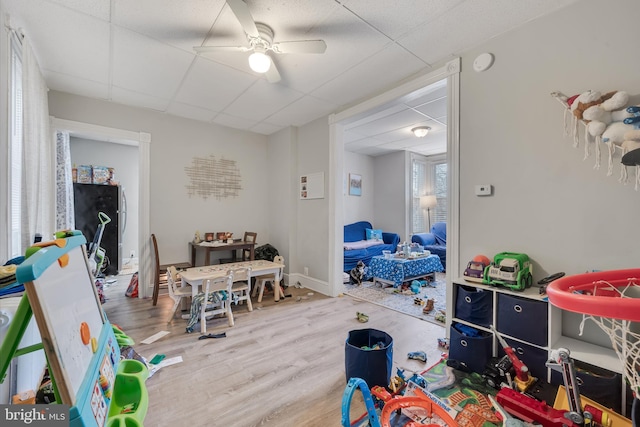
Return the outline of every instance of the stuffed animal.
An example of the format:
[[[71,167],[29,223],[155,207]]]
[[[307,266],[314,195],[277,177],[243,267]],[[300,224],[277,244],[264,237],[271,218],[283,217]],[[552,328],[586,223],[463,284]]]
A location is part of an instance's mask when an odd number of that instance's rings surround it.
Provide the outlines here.
[[[622,167],[619,181],[624,183],[628,182],[627,166],[635,167],[635,189],[637,192],[640,188],[640,162],[637,161],[640,157],[640,129],[635,129],[625,133],[624,140],[621,145],[622,153],[621,159]],[[640,126],[635,122],[631,122],[636,126]],[[631,109],[636,107],[630,107]]]
[[[596,91],[586,91],[574,99],[570,105],[573,114],[577,120],[581,120],[586,124],[585,141],[585,160],[589,155],[588,138],[589,134],[595,139],[596,159],[595,169],[600,167],[600,142],[605,142],[609,149],[608,175],[611,175],[613,166],[613,154],[616,145],[620,145],[623,141],[623,135],[629,128],[624,124],[623,120],[631,115],[626,109],[630,97],[625,91],[613,91],[602,95]],[[574,130],[574,142],[577,137],[577,130]]]
[[[365,276],[366,271],[366,267],[363,261],[358,261],[357,265],[350,272],[350,282],[355,285],[360,286]]]

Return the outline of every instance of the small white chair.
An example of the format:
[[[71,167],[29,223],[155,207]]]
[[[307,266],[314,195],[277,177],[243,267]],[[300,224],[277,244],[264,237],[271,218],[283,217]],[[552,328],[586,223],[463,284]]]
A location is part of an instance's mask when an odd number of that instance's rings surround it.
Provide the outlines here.
[[[233,283],[232,287],[233,297],[233,301],[237,304],[246,301],[248,310],[250,313],[253,309],[251,301],[251,267],[244,267],[242,268],[238,268],[228,271],[228,274],[232,275],[232,279]]]
[[[174,301],[174,304],[169,318],[167,323],[171,323],[180,304],[183,298],[188,298],[192,296],[192,289],[190,285],[184,287],[178,284],[178,275],[177,270],[175,266],[169,266],[167,269],[167,285],[170,298]]]
[[[209,278],[203,279],[204,294],[201,306],[200,319],[201,333],[206,333],[207,319],[219,314],[226,314],[229,326],[234,326],[234,321],[231,309],[233,274],[229,274],[222,277]],[[219,299],[216,301],[209,301],[211,293],[225,291],[227,295],[225,300]]]
[[[284,293],[280,285],[280,282],[276,283],[276,278],[274,274],[269,275],[261,276],[256,278],[256,285],[253,291],[253,297],[259,289],[259,292],[257,302],[261,302],[263,297],[264,289],[267,282],[271,283],[274,290],[274,298],[277,302],[280,297],[285,298]],[[280,269],[279,276],[280,281],[282,280],[283,272],[285,265],[284,257],[279,255],[273,258],[275,259],[272,261],[278,264],[282,264],[282,268]],[[278,291],[279,295],[276,293]]]

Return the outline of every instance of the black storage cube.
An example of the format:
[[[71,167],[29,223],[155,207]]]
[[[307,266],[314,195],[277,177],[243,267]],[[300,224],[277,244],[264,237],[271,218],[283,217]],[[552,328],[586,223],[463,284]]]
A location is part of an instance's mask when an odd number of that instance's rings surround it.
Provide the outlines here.
[[[528,368],[531,375],[545,382],[547,381],[547,370],[546,363],[548,359],[548,351],[528,344],[506,338],[505,340],[510,347],[514,349],[516,355]],[[503,357],[506,353],[499,343],[499,355]]]
[[[351,330],[345,344],[345,362],[346,380],[355,377],[363,379],[370,388],[376,385],[382,386],[388,388],[390,381],[392,371],[393,351],[393,338],[385,332],[373,329]],[[379,349],[368,349],[379,344]]]
[[[536,345],[547,346],[548,328],[548,306],[547,302],[539,301],[499,293],[497,300],[497,329],[500,333],[523,340]]]
[[[492,355],[492,334],[484,331],[479,331],[465,325],[465,327],[477,332],[478,336],[470,336],[456,329],[457,324],[452,324],[450,332],[450,346],[448,358],[459,362],[463,362],[473,371],[477,373],[482,373],[487,363]]]
[[[457,285],[457,292],[455,310],[455,317],[468,322],[482,326],[489,326],[492,322],[493,304],[492,295],[494,293],[473,287]]]
[[[586,363],[578,360],[574,360],[574,369],[580,395],[584,396],[596,402],[621,414],[623,413],[622,393],[622,375],[597,366]],[[562,373],[554,370],[551,370],[551,384],[564,385]],[[628,417],[632,399],[628,399],[631,391],[627,389],[626,413]]]

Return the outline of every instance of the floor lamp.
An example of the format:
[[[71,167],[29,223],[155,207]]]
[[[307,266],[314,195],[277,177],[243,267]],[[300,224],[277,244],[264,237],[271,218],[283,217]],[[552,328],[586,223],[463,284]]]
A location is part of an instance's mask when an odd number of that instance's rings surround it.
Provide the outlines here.
[[[430,214],[430,209],[436,207],[437,205],[437,200],[435,195],[425,195],[420,198],[420,206],[422,209],[426,209],[428,216],[428,227],[427,232],[430,232],[431,227]]]

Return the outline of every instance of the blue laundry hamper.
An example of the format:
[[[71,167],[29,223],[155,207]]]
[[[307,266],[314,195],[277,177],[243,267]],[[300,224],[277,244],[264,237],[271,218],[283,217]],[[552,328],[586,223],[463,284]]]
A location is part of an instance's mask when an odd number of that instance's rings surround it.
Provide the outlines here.
[[[360,378],[364,380],[370,388],[377,385],[388,388],[390,381],[392,371],[393,351],[393,338],[385,332],[374,329],[362,329],[360,330],[353,330],[349,332],[345,345],[345,369],[347,382],[352,378]],[[379,349],[368,349],[379,344]]]

